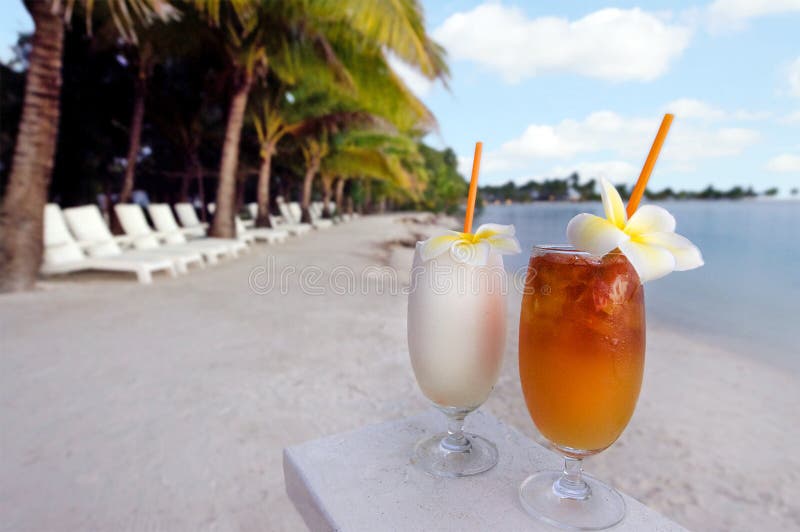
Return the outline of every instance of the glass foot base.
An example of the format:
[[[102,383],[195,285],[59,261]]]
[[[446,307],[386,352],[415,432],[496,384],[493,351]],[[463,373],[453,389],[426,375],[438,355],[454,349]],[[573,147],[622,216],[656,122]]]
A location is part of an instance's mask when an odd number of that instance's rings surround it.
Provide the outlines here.
[[[498,461],[498,452],[496,446],[485,438],[469,433],[464,433],[470,444],[466,450],[451,450],[442,445],[443,439],[447,437],[448,433],[442,433],[418,442],[415,448],[414,457],[415,464],[430,474],[440,477],[460,477],[478,474],[488,470],[495,466]]]
[[[562,498],[554,492],[554,483],[562,477],[562,471],[541,471],[527,478],[519,487],[519,497],[522,505],[528,513],[544,522],[564,529],[583,530],[602,530],[618,524],[625,516],[625,504],[621,495],[614,489],[591,476],[583,474],[582,478],[591,490],[585,499]]]

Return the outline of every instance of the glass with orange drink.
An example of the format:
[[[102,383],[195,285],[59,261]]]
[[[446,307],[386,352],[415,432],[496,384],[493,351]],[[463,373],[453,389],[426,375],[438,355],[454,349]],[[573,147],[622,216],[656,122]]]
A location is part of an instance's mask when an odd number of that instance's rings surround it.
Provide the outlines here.
[[[589,213],[577,214],[567,225],[567,238],[572,246],[536,246],[530,259],[521,312],[519,347],[519,366],[522,387],[529,412],[539,430],[565,458],[564,471],[542,471],[527,478],[519,488],[520,501],[529,513],[550,524],[570,529],[597,530],[614,526],[625,517],[625,504],[619,492],[582,472],[582,459],[604,450],[618,438],[631,418],[641,387],[645,348],[644,283],[678,271],[696,269],[704,264],[700,250],[687,238],[675,232],[676,220],[666,209],[653,205],[638,206],[674,115],[666,114],[626,208],[615,185],[601,177],[600,194],[605,218]]]
[[[611,252],[599,258],[566,246],[541,246],[534,249],[529,265],[521,313],[519,344],[519,365],[522,388],[529,412],[538,429],[565,458],[565,470],[540,472],[528,478],[520,489],[520,498],[527,510],[550,523],[578,529],[597,529],[612,526],[623,518],[625,510],[622,497],[612,488],[582,473],[581,460],[610,446],[620,435],[632,416],[641,386],[645,351],[645,320],[643,287],[635,269],[621,252]]]

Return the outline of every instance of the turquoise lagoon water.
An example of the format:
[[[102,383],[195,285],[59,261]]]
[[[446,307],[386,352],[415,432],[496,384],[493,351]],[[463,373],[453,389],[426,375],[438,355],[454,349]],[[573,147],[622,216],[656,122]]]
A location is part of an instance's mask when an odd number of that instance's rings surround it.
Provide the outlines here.
[[[675,215],[678,224],[677,232],[689,238],[702,249],[706,264],[701,269],[675,273],[646,285],[648,320],[671,326],[685,333],[750,357],[755,357],[780,367],[800,372],[800,349],[798,345],[800,298],[800,201],[761,201],[717,202],[688,201],[659,203]],[[510,272],[526,267],[531,246],[543,243],[566,243],[565,228],[571,217],[581,212],[603,213],[600,203],[536,203],[486,206],[476,219],[476,225],[487,221],[515,225],[524,252],[506,259],[506,267]]]

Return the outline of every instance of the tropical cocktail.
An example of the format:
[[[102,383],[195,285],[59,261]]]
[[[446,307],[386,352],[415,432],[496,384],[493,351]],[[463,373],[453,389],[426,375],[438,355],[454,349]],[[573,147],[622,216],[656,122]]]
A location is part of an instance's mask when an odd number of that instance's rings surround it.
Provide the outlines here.
[[[422,440],[415,448],[415,463],[433,475],[455,477],[476,474],[495,466],[498,458],[496,446],[486,439],[463,431],[465,417],[487,399],[498,378],[502,363],[506,336],[506,301],[507,281],[501,254],[518,250],[512,226],[484,225],[474,234],[450,232],[417,244],[413,263],[411,288],[408,304],[407,329],[410,358],[416,379],[423,393],[448,419],[447,431]]]
[[[416,282],[408,302],[408,342],[411,361],[417,381],[424,395],[439,407],[475,409],[485,402],[498,378],[501,367],[506,335],[506,304],[503,289],[506,282],[502,259],[499,255],[493,255],[486,266],[476,266],[460,263],[447,256],[425,262],[420,258],[419,243],[415,254],[413,270]]]
[[[541,471],[527,478],[519,488],[520,502],[531,514],[547,523],[565,528],[593,530],[611,527],[621,521],[626,513],[623,499],[614,489],[582,472],[582,459],[607,449],[621,434],[630,420],[641,388],[645,351],[644,283],[678,270],[692,269],[704,264],[700,252],[689,240],[675,233],[675,219],[664,209],[650,204],[636,209],[672,117],[666,116],[627,209],[615,187],[605,179],[600,180],[605,219],[591,214],[579,214],[567,224],[568,246],[536,246],[530,259],[520,317],[519,346],[519,371],[527,408],[538,429],[566,459],[563,471]]]
[[[618,438],[632,416],[641,385],[644,364],[645,338],[644,291],[636,272],[622,253],[610,253],[600,259],[568,247],[539,246],[533,250],[521,311],[519,356],[520,378],[527,406],[538,429],[546,438],[567,455],[585,456],[605,449]]]
[[[477,142],[475,149],[463,232],[448,231],[417,243],[413,262],[407,320],[408,347],[415,376],[423,393],[448,419],[447,431],[422,440],[415,447],[414,460],[419,467],[436,476],[457,477],[477,474],[492,468],[498,461],[497,447],[485,438],[464,432],[465,417],[487,399],[499,376],[505,346],[507,277],[503,267],[502,255],[520,252],[513,225],[484,224],[472,233],[482,142]]]

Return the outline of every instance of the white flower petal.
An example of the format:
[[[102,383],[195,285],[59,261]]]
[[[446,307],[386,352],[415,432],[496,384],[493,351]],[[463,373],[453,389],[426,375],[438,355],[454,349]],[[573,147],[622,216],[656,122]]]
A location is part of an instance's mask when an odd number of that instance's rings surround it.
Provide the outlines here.
[[[488,243],[493,251],[504,255],[520,253],[521,249],[519,242],[514,236],[502,235],[499,235],[487,238],[483,241]]]
[[[461,263],[479,266],[486,265],[488,262],[490,247],[488,243],[484,241],[475,243],[471,243],[464,241],[458,241],[451,246],[450,250],[450,254],[454,261]]]
[[[627,221],[627,213],[622,199],[616,188],[606,178],[601,178],[601,197],[604,210],[607,220],[620,229],[624,228]]]
[[[666,248],[628,240],[620,243],[619,248],[623,252],[638,274],[642,283],[657,279],[670,273],[675,269],[676,259]]]
[[[602,256],[620,246],[621,242],[630,239],[625,233],[611,222],[603,218],[587,213],[577,215],[571,219],[567,227],[567,238],[571,245],[580,250],[586,251],[597,256]]]
[[[475,237],[479,239],[485,239],[490,238],[496,235],[504,235],[513,236],[515,233],[515,229],[514,225],[505,225],[490,223],[482,224],[475,232]]]
[[[637,209],[628,221],[624,229],[627,234],[632,235],[639,235],[660,232],[666,232],[671,233],[675,231],[676,223],[675,218],[665,209],[661,207],[653,205],[644,205]]]
[[[693,243],[686,238],[673,232],[656,232],[638,236],[639,241],[652,245],[659,246],[666,249],[674,256],[676,264],[674,269],[678,271],[683,271],[701,267],[704,263],[701,252]]]
[[[420,250],[420,257],[423,261],[427,261],[439,256],[449,250],[455,242],[459,241],[462,238],[460,233],[453,231],[448,231],[447,233],[432,237],[422,243]]]

